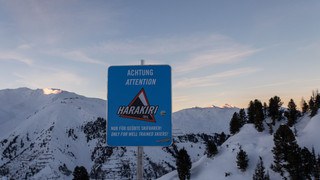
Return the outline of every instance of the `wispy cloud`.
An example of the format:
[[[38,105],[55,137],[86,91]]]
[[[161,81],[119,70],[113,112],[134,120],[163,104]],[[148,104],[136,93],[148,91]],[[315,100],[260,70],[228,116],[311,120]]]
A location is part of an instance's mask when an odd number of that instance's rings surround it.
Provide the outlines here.
[[[33,71],[27,74],[19,72],[15,72],[14,74],[17,78],[16,82],[24,86],[32,88],[43,88],[47,87],[52,88],[59,88],[71,90],[76,90],[80,88],[78,87],[85,86],[89,81],[85,78],[81,77],[73,73],[62,70],[61,70],[50,68],[49,69],[45,68],[41,69],[33,69]]]
[[[174,84],[173,88],[180,88],[197,87],[211,87],[220,85],[220,83],[215,82],[211,82],[209,81],[214,81],[209,79],[205,77],[203,78],[190,78],[181,80]]]
[[[108,54],[117,55],[117,54],[126,55],[148,55],[150,58],[150,55],[172,55],[184,58],[179,61],[172,61],[171,64],[176,67],[174,69],[175,73],[179,73],[183,74],[199,70],[199,69],[217,64],[226,64],[235,63],[243,60],[247,57],[263,50],[261,49],[253,48],[249,46],[240,44],[236,42],[232,39],[226,36],[218,34],[193,34],[186,36],[181,36],[158,38],[140,37],[142,38],[106,42],[95,48]]]
[[[298,48],[298,50],[310,50],[315,52],[319,52],[320,48],[320,43],[316,42],[315,42],[308,44]]]
[[[107,63],[94,59],[89,57],[84,53],[80,51],[69,51],[71,52],[66,52],[61,55],[68,59],[75,61],[77,61],[81,62],[97,64],[102,65],[106,65]]]
[[[316,78],[312,79],[298,79],[283,81],[277,82],[266,84],[255,86],[250,88],[254,89],[265,88],[273,87],[277,87],[284,86],[292,84],[296,84],[301,86],[302,83],[312,83],[320,81],[320,78]]]
[[[226,64],[238,62],[242,60],[246,57],[258,52],[262,50],[260,49],[251,49],[246,47],[236,46],[237,47],[227,48],[221,48],[217,50],[208,51],[201,54],[197,55],[193,58],[185,63],[181,64],[175,69],[177,73],[185,73],[197,70],[202,68],[205,67],[217,64]]]
[[[232,70],[227,71],[220,73],[210,76],[208,77],[213,78],[218,78],[231,77],[243,75],[247,75],[261,71],[263,70],[261,68],[253,67],[247,67],[245,68],[240,68]]]
[[[262,70],[261,68],[251,67],[248,67],[244,68],[240,68],[223,72],[203,77],[191,78],[189,78],[183,79],[175,83],[174,87],[177,88],[199,87],[204,87],[217,86],[221,84],[222,83],[218,80],[222,78],[229,78],[238,76],[243,75],[247,75],[258,72]]]
[[[19,44],[21,45],[17,45],[19,46],[15,49],[20,50],[27,50],[33,47],[33,45],[31,44]]]
[[[95,7],[96,3],[90,3],[83,1],[68,1],[60,0],[43,2],[45,1],[36,1],[32,0],[30,1],[20,1],[22,2],[8,1],[2,2],[1,4],[6,11],[10,19],[10,23],[12,24],[10,33],[14,33],[14,37],[21,39],[35,42],[39,45],[60,47],[63,46],[78,46],[91,40],[91,38],[112,33],[115,31],[110,22],[116,12],[109,7],[109,2],[98,3],[101,5]]]
[[[188,96],[176,96],[172,97],[174,98],[174,103],[177,103],[186,102],[190,100],[190,97]]]
[[[133,55],[136,54],[166,54],[184,52],[188,52],[219,45],[224,44],[224,42],[231,40],[225,36],[217,34],[209,35],[200,35],[196,35],[184,36],[167,37],[161,38],[154,38],[142,37],[135,39],[131,39],[120,41],[114,41],[106,42],[97,47],[108,53]]]
[[[20,62],[28,65],[32,65],[34,62],[35,61],[22,55],[18,53],[12,52],[0,52],[0,60],[4,60],[7,61],[12,60]]]

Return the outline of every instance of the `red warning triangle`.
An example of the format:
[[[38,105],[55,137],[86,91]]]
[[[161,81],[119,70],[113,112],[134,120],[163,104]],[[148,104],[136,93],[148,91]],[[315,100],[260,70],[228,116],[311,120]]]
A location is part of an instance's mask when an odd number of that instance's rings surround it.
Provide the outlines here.
[[[150,106],[145,92],[143,88],[139,91],[139,92],[127,107],[122,107],[125,113],[120,114],[120,117],[128,118],[133,119],[139,120],[152,122],[156,122],[154,116],[156,113],[158,109],[158,106]]]

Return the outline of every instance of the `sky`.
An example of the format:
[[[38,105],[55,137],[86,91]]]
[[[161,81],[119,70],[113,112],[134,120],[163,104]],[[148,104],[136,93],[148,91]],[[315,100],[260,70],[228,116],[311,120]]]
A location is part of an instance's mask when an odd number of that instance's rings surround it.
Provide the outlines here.
[[[93,1],[81,0],[57,0],[53,1],[41,0],[20,0],[12,1],[0,0],[0,89],[26,87],[34,89],[41,88],[56,88],[77,93],[86,96],[107,99],[107,67],[114,65],[139,65],[142,58],[146,64],[169,64],[172,68],[172,81],[173,111],[194,107],[220,106],[227,103],[240,108],[247,108],[250,101],[256,99],[266,102],[275,95],[280,97],[285,108],[291,98],[300,106],[301,98],[309,100],[313,90],[318,89],[320,84],[320,0],[301,1],[295,0],[272,1],[234,0],[225,1],[211,0],[192,1],[188,0],[170,0],[154,1],[140,0],[128,1],[124,0],[114,1],[97,0]]]

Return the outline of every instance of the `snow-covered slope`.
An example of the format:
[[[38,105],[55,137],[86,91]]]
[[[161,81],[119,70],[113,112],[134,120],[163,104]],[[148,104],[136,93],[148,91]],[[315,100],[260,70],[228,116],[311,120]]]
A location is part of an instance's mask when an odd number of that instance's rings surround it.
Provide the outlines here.
[[[310,149],[311,149],[313,145],[316,151],[317,150],[318,154],[320,151],[320,130],[319,132],[320,124],[320,113],[319,113],[311,119],[309,116],[305,116],[302,120],[298,125],[301,130],[298,134],[298,136],[297,140],[300,145],[301,146],[305,146]]]
[[[59,118],[50,116],[53,114],[63,116],[70,114],[74,114],[73,112],[65,113],[67,111],[71,110],[72,111],[79,109],[82,106],[86,106],[86,112],[82,112],[83,116],[84,115],[104,116],[103,112],[105,112],[105,103],[103,100],[86,98],[82,96],[73,93],[62,91],[57,94],[44,94],[45,91],[42,89],[33,90],[26,88],[21,88],[17,89],[9,89],[0,91],[0,120],[1,124],[0,131],[0,137],[6,135],[11,132],[20,130],[25,129],[31,130],[38,127],[43,127],[53,121],[59,120]],[[68,123],[81,123],[79,122],[69,121]],[[77,121],[78,118],[72,118]],[[59,112],[64,110],[65,112]],[[43,118],[45,117],[51,117],[49,118]]]
[[[180,131],[184,133],[223,133],[221,132],[228,133],[229,131],[229,124],[231,119],[234,112],[238,112],[240,110],[234,107],[228,108],[230,107],[224,107],[220,108],[220,107],[213,106],[208,108],[201,108],[197,107],[189,109],[185,109],[174,113],[173,118],[173,129],[178,132]]]
[[[58,94],[44,94],[44,90],[32,90],[25,88],[0,91],[1,106],[0,121],[1,125],[0,130],[1,134],[0,143],[0,154],[1,152],[0,167],[4,170],[9,170],[11,174],[17,171],[14,175],[10,175],[16,178],[20,178],[23,176],[31,176],[41,171],[46,171],[43,177],[62,177],[59,173],[59,167],[64,164],[68,167],[73,167],[76,165],[81,165],[90,168],[92,164],[89,156],[82,156],[85,154],[90,154],[90,148],[83,148],[89,145],[84,141],[74,142],[75,137],[70,132],[78,131],[82,124],[94,120],[100,116],[104,116],[104,112],[106,107],[103,100],[87,98],[71,93],[63,91]],[[83,136],[84,140],[84,134],[78,134]]]
[[[73,93],[59,90],[45,89],[32,90],[27,88],[0,90],[0,177],[12,177],[16,179],[26,178],[37,179],[72,179],[72,172],[75,166],[85,166],[92,178],[117,179],[136,178],[136,147],[109,147],[105,145],[106,104],[105,100],[84,97]],[[161,176],[175,169],[175,158],[177,151],[183,147],[187,149],[193,162],[198,161],[204,153],[205,143],[209,140],[219,141],[221,131],[228,134],[228,126],[232,113],[239,110],[235,108],[226,108],[214,107],[210,108],[195,108],[183,110],[173,114],[174,144],[169,147],[144,147],[144,177],[153,179]]]
[[[242,127],[240,132],[229,138],[223,145],[218,148],[219,153],[212,159],[210,159],[205,156],[201,157],[199,161],[193,163],[191,171],[191,179],[203,180],[218,179],[243,180],[252,179],[253,174],[260,156],[262,157],[266,171],[268,171],[271,180],[275,180],[282,179],[279,173],[276,173],[270,169],[270,166],[273,162],[273,154],[271,150],[274,147],[273,136],[268,133],[268,129],[262,132],[257,132],[253,124],[247,124]],[[306,113],[303,117],[299,119],[296,125],[297,135],[296,139],[300,147],[306,147],[311,151],[312,147],[314,147],[316,155],[320,153],[320,145],[319,141],[320,133],[319,129],[320,127],[320,114],[319,114],[310,119],[310,113]],[[243,150],[247,152],[249,160],[249,165],[246,171],[242,172],[237,168],[236,159],[237,154],[239,151],[240,145]],[[162,180],[178,180],[177,171],[174,171],[160,178]]]
[[[33,90],[26,88],[0,90],[0,178],[31,179],[72,179],[72,171],[77,166],[85,166],[92,179],[136,179],[137,147],[106,147],[106,118],[106,104],[105,100],[89,98],[65,91],[49,89],[41,89]],[[234,111],[238,113],[239,109],[228,105],[223,107],[197,108],[186,109],[173,113],[173,125],[174,143],[168,147],[144,147],[144,178],[149,179],[178,179],[177,175],[175,161],[178,150],[185,148],[190,156],[193,163],[191,174],[192,179],[204,180],[209,179],[251,179],[259,157],[263,157],[264,165],[269,173],[271,179],[281,179],[280,175],[271,171],[270,166],[273,161],[273,155],[271,151],[273,147],[273,136],[269,134],[267,125],[264,132],[258,132],[251,123],[243,126],[240,132],[229,138],[218,148],[219,152],[212,160],[204,157],[205,145],[210,139],[220,144],[221,133],[229,134],[229,123]],[[299,119],[295,126],[297,133],[296,139],[300,147],[307,147],[310,151],[313,146],[317,155],[320,153],[320,145],[318,138],[320,134],[318,130],[320,126],[320,113],[312,118],[308,113]],[[241,172],[236,166],[236,157],[240,147],[249,155],[249,166],[245,172]],[[281,123],[285,123],[285,119],[274,127],[274,132]],[[267,122],[272,121],[267,118]]]

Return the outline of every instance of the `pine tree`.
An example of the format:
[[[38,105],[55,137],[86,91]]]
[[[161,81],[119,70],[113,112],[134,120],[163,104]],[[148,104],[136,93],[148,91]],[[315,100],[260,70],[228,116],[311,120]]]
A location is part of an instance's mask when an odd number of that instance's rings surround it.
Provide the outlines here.
[[[278,129],[274,135],[274,142],[275,146],[274,146],[272,151],[274,155],[274,162],[271,167],[272,170],[281,174],[282,175],[283,175],[284,169],[284,167],[287,161],[288,157],[288,140],[291,141],[295,141],[295,139],[293,134],[287,125],[281,125]],[[292,136],[289,135],[291,135],[292,133]],[[286,137],[288,136],[289,138]]]
[[[248,167],[248,163],[249,161],[247,153],[240,147],[240,151],[237,154],[237,161],[236,161],[238,168],[239,169],[243,172],[246,171],[247,167]]]
[[[304,114],[309,110],[309,106],[305,100],[303,98],[301,101],[302,113]]]
[[[315,104],[318,109],[320,108],[320,97],[319,92],[316,97]]]
[[[243,108],[239,110],[239,118],[241,126],[242,127],[245,123],[246,125],[247,119],[247,117],[244,109]]]
[[[318,165],[315,166],[314,175],[314,180],[320,180],[320,166]]]
[[[318,111],[318,110],[320,107],[320,96],[318,90],[315,91],[314,90],[310,99],[309,104],[311,112],[310,116],[312,117],[316,115]]]
[[[247,111],[248,117],[248,123],[254,123],[255,117],[256,112],[254,102],[252,101],[250,101]]]
[[[311,151],[312,155],[313,163],[316,164],[317,162],[317,158],[315,153],[314,146],[312,148],[312,153]]]
[[[263,107],[264,116],[267,117],[268,106],[267,106],[266,102],[264,102]]]
[[[305,146],[301,151],[300,156],[301,154],[301,158],[302,176],[306,179],[311,179],[311,177],[314,171],[315,163],[316,163],[313,155]]]
[[[30,141],[29,134],[29,133],[28,131],[26,137],[27,141]]]
[[[265,176],[265,180],[270,180],[270,177],[269,172],[268,170]]]
[[[299,116],[300,115],[298,110],[296,109],[296,105],[293,100],[294,99],[291,99],[288,104],[288,112],[287,110],[285,114],[288,120],[287,125],[291,127],[295,124],[297,119]]]
[[[313,173],[314,180],[320,180],[320,161],[317,161],[317,158],[315,152],[314,147],[312,147],[312,153],[311,151],[312,156],[313,170],[312,175]]]
[[[315,105],[314,99],[311,95],[309,102],[309,108],[310,110],[314,109],[314,103]]]
[[[276,119],[280,120],[281,118],[281,114],[279,109],[282,105],[283,103],[281,101],[280,97],[276,96],[273,96],[275,97],[269,99],[269,104],[268,113],[272,120],[272,124],[275,125],[275,121]]]
[[[272,123],[267,123],[267,124],[269,128],[269,134],[272,135],[274,131],[273,132],[273,128]]]
[[[292,144],[291,144],[287,162],[288,162],[285,167],[286,171],[289,173],[290,179],[297,179],[297,180],[301,179],[305,179],[304,176],[303,167],[302,163],[303,164],[301,153],[302,150],[301,149],[296,143]]]
[[[233,115],[233,116],[230,122],[230,125],[229,130],[230,128],[230,133],[234,135],[235,134],[238,132],[239,132],[240,128],[241,128],[241,124],[239,118],[239,116],[237,112],[236,111]]]
[[[23,148],[24,147],[24,143],[22,138],[20,142],[20,147]]]
[[[255,169],[255,172],[253,176],[253,180],[265,180],[267,179],[267,175],[265,173],[265,169],[262,158],[259,155],[259,160]]]
[[[319,175],[320,176],[320,155],[318,153],[318,157],[316,165],[317,166],[317,170]],[[320,180],[320,178],[319,176],[319,178]]]
[[[311,114],[311,117],[315,116],[318,112],[318,110],[320,107],[320,95],[317,95],[316,98],[314,105],[314,108],[312,110],[310,116]]]
[[[177,169],[178,175],[180,180],[190,179],[190,170],[192,166],[192,164],[190,158],[190,157],[185,149],[184,148],[180,150],[177,155],[176,162]]]
[[[315,157],[316,161],[314,162],[316,162],[314,168],[314,173],[313,171],[314,179],[316,180],[320,180],[320,155],[318,155],[318,161]]]
[[[264,116],[263,109],[261,101],[260,101],[256,99],[254,102],[255,109],[255,113],[254,124],[256,129],[260,132],[262,132],[264,129],[263,123],[264,119]]]
[[[248,109],[248,123],[253,123],[255,124],[255,128],[260,132],[262,132],[264,129],[263,122],[265,117],[264,116],[264,112],[262,104],[258,99],[253,100],[255,101],[250,101]]]
[[[81,166],[82,167],[76,166],[74,170],[73,175],[74,176],[73,180],[89,180],[89,176],[87,171],[85,167]]]
[[[208,158],[212,158],[214,156],[218,153],[218,150],[216,144],[212,141],[208,141],[206,145],[206,150],[205,155],[206,153]]]
[[[219,143],[218,144],[219,146],[223,144],[226,140],[226,136],[224,132],[223,131],[220,135]]]
[[[271,166],[272,170],[276,172],[280,173],[281,176],[284,176],[284,172],[287,171],[290,175],[291,178],[296,178],[300,176],[301,175],[296,173],[300,171],[301,170],[299,170],[301,162],[300,151],[301,151],[297,143],[294,135],[290,128],[286,125],[280,125],[280,126],[274,135],[274,142],[275,146],[274,146],[272,151],[274,155],[274,162]]]

